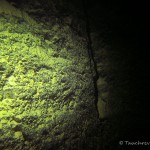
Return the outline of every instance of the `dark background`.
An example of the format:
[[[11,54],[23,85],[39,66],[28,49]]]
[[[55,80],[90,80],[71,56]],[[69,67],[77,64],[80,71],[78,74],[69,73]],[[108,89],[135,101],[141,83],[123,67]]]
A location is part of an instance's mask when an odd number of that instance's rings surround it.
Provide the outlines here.
[[[136,1],[132,2],[126,1],[96,1],[88,0],[87,4],[87,8],[90,10],[89,15],[93,21],[93,25],[96,31],[101,34],[102,30],[106,30],[103,34],[106,38],[108,44],[115,48],[120,47],[125,48],[117,53],[121,56],[122,60],[126,59],[125,63],[122,67],[126,66],[126,72],[122,72],[119,76],[121,76],[120,83],[122,80],[126,80],[126,76],[128,76],[129,92],[128,90],[129,95],[127,97],[129,103],[128,108],[129,106],[132,110],[131,114],[128,114],[126,126],[130,126],[128,131],[126,133],[126,137],[128,138],[141,140],[144,139],[148,140],[149,134],[150,128],[149,130],[150,122],[149,116],[150,112],[149,105],[150,104],[149,100],[149,56],[148,51],[149,53],[148,22],[148,12],[147,3],[143,1]],[[121,63],[120,59],[117,64]],[[123,55],[128,53],[128,56]]]

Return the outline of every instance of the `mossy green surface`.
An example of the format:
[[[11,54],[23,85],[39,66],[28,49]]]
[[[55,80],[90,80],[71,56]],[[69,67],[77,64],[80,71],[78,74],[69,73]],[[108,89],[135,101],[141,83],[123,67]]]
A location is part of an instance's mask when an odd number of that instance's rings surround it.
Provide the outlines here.
[[[95,121],[96,115],[96,110],[94,104],[95,97],[94,96],[94,89],[91,70],[86,41],[85,41],[80,37],[73,33],[69,26],[63,26],[56,24],[47,26],[41,23],[34,24],[34,26],[25,19],[17,16],[12,16],[9,14],[0,13],[0,149],[10,149],[17,150],[42,149],[46,150],[54,147],[58,149],[73,146],[76,148],[82,145],[81,139],[85,137],[88,131]],[[71,142],[74,145],[70,145]]]
[[[1,0],[0,3],[0,14],[6,14],[10,16],[15,16],[16,17],[23,18],[29,23],[33,25],[37,24],[36,23],[35,20],[30,17],[25,11],[22,11],[18,9],[13,6],[13,2],[11,3],[10,3],[6,0]]]

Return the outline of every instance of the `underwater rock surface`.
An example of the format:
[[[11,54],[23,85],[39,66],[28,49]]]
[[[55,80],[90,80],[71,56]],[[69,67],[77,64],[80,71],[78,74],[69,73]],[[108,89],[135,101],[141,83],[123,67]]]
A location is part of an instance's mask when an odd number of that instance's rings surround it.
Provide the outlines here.
[[[67,25],[63,25],[54,20],[46,24],[35,20],[31,18],[25,13],[21,16],[15,15],[17,9],[10,9],[8,14],[7,9],[0,12],[0,149],[15,150],[27,150],[31,149],[35,150],[39,149],[43,150],[54,149],[82,149],[88,145],[89,148],[98,121],[95,101],[93,79],[93,72],[94,72],[90,66],[89,56],[87,48],[87,43],[84,37],[79,36],[73,32],[71,28]],[[5,2],[4,5],[7,7],[12,8],[14,7]]]

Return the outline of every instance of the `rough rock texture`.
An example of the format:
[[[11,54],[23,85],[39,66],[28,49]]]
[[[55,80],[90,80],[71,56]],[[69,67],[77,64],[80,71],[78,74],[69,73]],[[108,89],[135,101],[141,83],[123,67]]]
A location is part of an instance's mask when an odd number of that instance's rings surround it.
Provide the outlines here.
[[[143,3],[122,2],[117,0],[113,1],[97,1],[89,0],[87,6],[90,24],[90,30],[91,40],[95,61],[97,66],[97,70],[99,77],[97,82],[98,94],[98,102],[97,104],[99,113],[99,117],[103,125],[100,128],[100,150],[108,150],[127,149],[130,147],[119,145],[119,140],[123,141],[127,140],[134,141],[149,141],[149,128],[150,122],[148,119],[149,104],[145,101],[149,101],[147,97],[148,93],[147,89],[148,81],[148,72],[146,68],[148,68],[148,62],[147,62],[149,55],[147,55],[146,40],[145,36],[147,32],[146,23],[146,16],[145,18],[146,11],[138,11],[143,7]],[[139,148],[143,149],[147,149],[150,147],[145,147],[139,146]],[[138,147],[133,147],[131,148],[135,149]]]
[[[96,127],[98,121],[95,103],[93,76],[93,70],[90,66],[89,56],[87,48],[87,44],[85,36],[77,34],[69,25],[71,22],[71,18],[66,18],[66,20],[62,22],[58,16],[50,17],[50,15],[47,21],[43,16],[38,19],[38,15],[33,15],[32,13],[33,18],[29,17],[28,14],[13,7],[18,5],[14,3],[10,4],[4,1],[0,1],[0,29],[0,150],[34,150],[71,149],[86,149],[95,148],[96,146],[94,139]],[[38,2],[37,5],[41,6]]]

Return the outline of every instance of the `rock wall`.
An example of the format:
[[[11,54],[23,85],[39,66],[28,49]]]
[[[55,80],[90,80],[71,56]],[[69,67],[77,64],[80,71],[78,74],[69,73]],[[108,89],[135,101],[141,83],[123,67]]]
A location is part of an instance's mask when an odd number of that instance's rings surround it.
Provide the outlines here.
[[[40,2],[32,6],[27,3],[9,3],[3,0],[0,4],[3,4],[3,9],[0,7],[0,150],[35,150],[39,149],[43,150],[56,149],[60,150],[75,149],[88,149],[96,147],[95,140],[94,138],[98,121],[97,112],[95,104],[95,92],[93,80],[93,68],[91,68],[87,46],[86,35],[80,33],[82,25],[84,28],[84,21],[81,21],[81,26],[78,26],[80,30],[75,31],[71,25],[73,18],[67,18],[62,21],[62,17],[46,12],[46,15],[43,12],[45,8],[41,9],[40,14],[33,13],[34,11],[37,13],[36,5],[41,6]],[[33,8],[32,12],[30,12],[30,16],[21,9],[22,8]],[[15,14],[20,14],[19,16]]]
[[[148,77],[148,72],[146,68],[148,68],[148,59],[147,54],[148,52],[146,47],[148,42],[146,40],[147,27],[147,18],[145,17],[146,11],[146,4],[142,3],[122,2],[117,0],[115,1],[94,1],[88,0],[87,6],[90,24],[90,33],[92,46],[95,60],[99,77],[97,81],[98,97],[98,101],[97,105],[100,119],[101,123],[99,135],[101,144],[99,144],[101,150],[127,149],[130,148],[126,145],[119,145],[119,141],[129,140],[134,141],[143,140],[147,141],[149,137],[148,133],[149,129],[148,111],[149,101],[147,89]],[[144,11],[139,11],[142,7]],[[148,147],[144,147],[142,148],[148,149]]]

